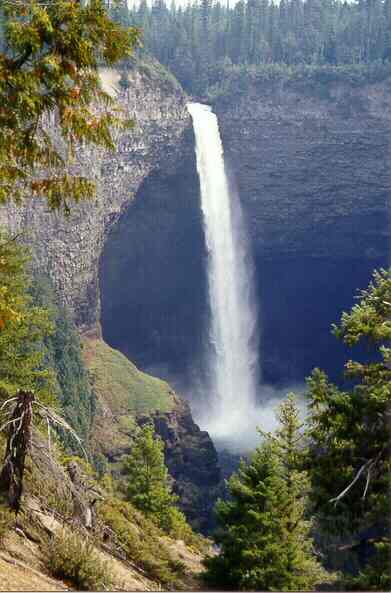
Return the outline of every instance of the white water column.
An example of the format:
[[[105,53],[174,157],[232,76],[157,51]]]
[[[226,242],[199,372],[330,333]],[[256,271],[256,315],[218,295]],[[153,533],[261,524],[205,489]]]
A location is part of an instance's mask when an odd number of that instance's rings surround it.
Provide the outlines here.
[[[224,164],[223,148],[216,116],[208,106],[190,102],[188,109],[193,121],[196,144],[196,154],[201,193],[201,203],[206,244],[208,253],[208,284],[211,321],[210,319],[208,361],[210,384],[206,388],[209,393],[208,406],[199,421],[215,439],[234,445],[235,441],[239,443],[253,440],[256,422],[256,393],[258,382],[257,314],[253,296],[253,268],[238,204],[234,204],[235,196],[230,194],[229,185]]]

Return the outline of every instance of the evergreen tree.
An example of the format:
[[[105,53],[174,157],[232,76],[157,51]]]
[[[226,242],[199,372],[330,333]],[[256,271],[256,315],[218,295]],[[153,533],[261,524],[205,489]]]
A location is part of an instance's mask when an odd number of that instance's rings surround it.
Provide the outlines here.
[[[150,52],[173,72],[186,89],[197,94],[204,93],[212,86],[224,84],[227,72],[237,72],[236,66],[261,66],[261,72],[270,72],[262,65],[275,64],[286,66],[310,65],[314,67],[324,67],[325,74],[331,75],[327,65],[339,66],[374,63],[380,74],[388,70],[379,64],[390,59],[390,19],[389,0],[371,0],[355,3],[342,0],[284,0],[278,3],[268,0],[241,0],[231,5],[207,0],[194,0],[184,8],[168,7],[164,0],[158,0],[159,10],[154,9],[155,3],[140,13],[140,9],[130,9],[131,22],[144,29],[144,51]],[[291,74],[290,70],[283,68],[279,70]],[[249,73],[254,74],[254,68],[249,68]]]
[[[359,301],[349,313],[343,313],[339,326],[334,326],[334,334],[352,348],[362,342],[373,355],[368,362],[348,361],[345,366],[346,374],[353,384],[351,389],[341,390],[329,382],[325,374],[317,368],[308,380],[310,408],[310,460],[312,487],[312,496],[317,512],[320,526],[325,532],[354,537],[359,546],[376,544],[379,556],[375,555],[373,559],[377,568],[382,564],[382,572],[378,573],[379,581],[391,583],[389,558],[390,526],[389,514],[390,492],[390,430],[389,421],[391,393],[391,270],[375,271],[370,287],[359,294]],[[363,575],[363,588],[367,587],[367,576]]]
[[[169,474],[164,462],[164,444],[160,438],[154,436],[154,429],[152,425],[148,424],[142,427],[135,436],[131,452],[126,462],[127,482],[127,497],[136,507],[154,519],[161,528],[167,531],[171,530],[175,506],[177,497],[172,494]]]
[[[70,196],[77,200],[94,195],[94,184],[90,179],[67,172],[66,165],[75,160],[78,143],[89,142],[109,149],[113,149],[112,128],[129,126],[130,122],[113,113],[111,97],[102,90],[99,80],[98,67],[101,63],[111,65],[130,54],[138,37],[135,29],[124,30],[109,18],[102,0],[92,0],[82,4],[75,0],[52,0],[48,2],[37,0],[2,0],[0,10],[2,25],[2,49],[0,59],[0,203],[10,199],[19,200],[26,196],[46,196],[50,208],[67,207],[66,199]],[[52,138],[46,126],[49,114],[55,114],[57,127],[66,146],[60,147]],[[100,113],[96,109],[96,105],[100,105]]]
[[[306,515],[309,485],[308,475],[303,469],[304,442],[299,414],[292,395],[280,407],[279,416],[280,426],[275,434],[266,434],[262,443],[256,450],[249,463],[242,462],[238,473],[233,475],[228,483],[230,498],[217,504],[217,517],[221,527],[215,538],[221,549],[219,556],[206,560],[208,581],[227,589],[297,591],[312,590],[317,584],[331,580],[317,560],[311,535],[311,524]]]
[[[53,331],[54,327],[50,313],[46,308],[34,305],[29,290],[31,283],[31,278],[27,267],[29,259],[26,250],[18,244],[16,240],[8,237],[5,233],[0,233],[0,290],[4,296],[11,295],[10,308],[13,315],[3,322],[0,333],[0,401],[16,394],[20,390],[33,391],[44,401],[52,401],[55,390],[55,376],[44,363],[46,350],[44,342]]]
[[[95,411],[95,397],[91,389],[88,374],[83,362],[82,349],[79,333],[67,309],[61,304],[49,278],[40,274],[34,278],[30,291],[33,305],[45,310],[49,313],[53,326],[53,331],[43,339],[42,349],[45,353],[44,365],[53,371],[55,376],[55,394],[62,408],[62,415],[84,442],[88,441],[92,421]],[[74,439],[67,433],[62,433],[62,439],[68,446],[74,449],[76,444]]]

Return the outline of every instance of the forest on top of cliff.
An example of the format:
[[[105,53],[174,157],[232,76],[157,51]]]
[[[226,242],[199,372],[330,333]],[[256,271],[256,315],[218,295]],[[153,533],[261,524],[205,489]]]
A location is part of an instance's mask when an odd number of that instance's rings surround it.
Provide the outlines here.
[[[135,26],[141,29],[143,46],[140,53],[153,56],[172,71],[187,91],[200,94],[209,86],[219,80],[221,73],[238,66],[264,68],[274,64],[284,65],[287,69],[310,65],[314,67],[334,66],[344,70],[347,76],[361,66],[361,71],[366,72],[368,64],[377,64],[377,77],[389,71],[387,67],[391,59],[391,0],[361,0],[357,2],[310,0],[241,0],[233,6],[218,1],[204,0],[190,2],[185,6],[176,6],[175,1],[169,5],[163,0],[154,0],[151,5],[144,0],[128,9],[123,2],[111,9],[113,18],[125,25]]]

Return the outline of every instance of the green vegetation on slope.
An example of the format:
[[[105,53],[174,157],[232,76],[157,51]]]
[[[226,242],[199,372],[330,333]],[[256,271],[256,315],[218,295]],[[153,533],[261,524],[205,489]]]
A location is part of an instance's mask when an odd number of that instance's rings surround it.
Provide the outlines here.
[[[63,579],[75,586],[77,590],[84,591],[105,591],[110,590],[113,585],[111,577],[109,564],[101,560],[94,547],[93,541],[81,534],[76,532],[68,533],[64,530],[50,539],[44,550],[46,567],[53,576]]]
[[[53,324],[53,330],[51,334],[46,336],[44,340],[45,350],[45,365],[54,371],[56,381],[55,390],[57,398],[61,405],[63,416],[87,445],[95,412],[96,398],[91,388],[88,373],[85,367],[82,355],[82,347],[79,333],[68,311],[60,302],[48,277],[42,275],[34,278],[31,289],[31,293],[35,304],[50,312],[50,317]],[[68,435],[63,433],[63,438],[68,447],[75,448],[75,441]]]
[[[107,345],[103,340],[93,337],[82,337],[84,363],[89,372],[92,389],[96,397],[96,412],[92,429],[90,448],[94,458],[94,463],[101,473],[107,470],[108,459],[118,479],[124,468],[124,462],[129,451],[137,426],[136,417],[140,415],[149,415],[157,411],[164,412],[170,412],[175,404],[174,393],[168,384],[161,380],[139,371],[135,365],[121,353]]]
[[[205,96],[208,101],[212,103],[221,98],[232,95],[246,95],[252,88],[256,88],[258,92],[267,94],[274,86],[295,90],[304,94],[316,97],[322,100],[332,100],[332,93],[333,83],[357,87],[382,81],[391,77],[391,62],[377,62],[368,64],[322,65],[302,64],[304,65],[291,66],[283,64],[241,65],[223,64],[213,69]]]
[[[182,589],[184,585],[184,565],[171,553],[168,539],[155,523],[134,507],[131,503],[112,498],[99,506],[99,517],[114,531],[116,540],[126,554],[126,558],[141,567],[149,577],[161,583],[165,589],[172,590],[178,588]],[[200,547],[202,543],[206,548],[206,542],[191,532],[189,527],[189,531],[193,536],[193,540]]]
[[[99,400],[109,407],[113,414],[136,414],[147,413],[158,410],[165,412],[170,411],[174,405],[173,392],[169,385],[163,381],[139,371],[135,365],[121,353],[115,350],[99,339],[84,338],[84,359],[90,372],[95,392]]]
[[[24,503],[18,516],[19,534],[25,533],[34,543],[32,555],[31,543],[25,536],[14,533],[15,517],[0,504],[0,538],[3,553],[14,553],[13,543],[19,538],[21,543],[26,545],[27,558],[22,557],[25,563],[41,570],[43,566],[55,577],[81,590],[188,590],[199,589],[198,574],[202,571],[201,558],[210,543],[194,533],[188,525],[184,537],[162,531],[152,519],[123,499],[117,483],[108,474],[98,480],[96,472],[86,461],[76,457],[65,456],[58,444],[53,442],[50,458],[45,447],[45,440],[36,435],[33,448],[34,461],[29,457],[27,464]],[[92,524],[86,529],[86,509],[91,510]],[[175,541],[179,536],[183,541]]]
[[[181,91],[181,86],[178,81],[172,73],[172,72],[151,56],[142,54],[144,55],[137,55],[131,58],[131,60],[127,60],[127,63],[140,74],[145,76],[150,81],[159,85],[160,87],[168,92]]]
[[[13,240],[6,233],[0,232],[0,288],[3,294],[10,295],[9,303],[12,311],[12,317],[6,320],[0,328],[0,404],[9,397],[14,397],[19,390],[31,390],[42,400],[48,402],[54,402],[55,382],[55,373],[45,365],[45,358],[47,351],[45,347],[45,340],[54,332],[54,324],[48,309],[34,303],[30,291],[32,279],[28,269],[29,256],[26,249]]]

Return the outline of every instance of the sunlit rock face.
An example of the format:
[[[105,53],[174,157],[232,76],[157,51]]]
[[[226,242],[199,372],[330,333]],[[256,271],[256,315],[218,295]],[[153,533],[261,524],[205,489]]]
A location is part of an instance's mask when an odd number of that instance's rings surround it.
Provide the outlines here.
[[[101,76],[106,90],[114,96],[126,116],[134,119],[135,124],[133,129],[116,137],[116,149],[113,153],[81,146],[77,153],[76,169],[81,173],[93,178],[97,185],[97,198],[82,205],[71,204],[71,216],[65,217],[63,213],[52,213],[37,199],[20,207],[9,205],[0,208],[0,224],[4,224],[13,232],[25,231],[25,241],[33,247],[33,264],[35,269],[49,273],[62,299],[74,313],[78,325],[83,330],[95,328],[99,321],[99,288],[98,263],[108,231],[118,219],[121,213],[133,199],[144,179],[153,171],[163,170],[167,173],[176,166],[181,154],[181,138],[189,119],[186,109],[186,97],[181,88],[169,79],[156,77],[134,70],[129,75],[129,88],[125,90],[119,85],[120,74],[114,70],[103,70]]]
[[[250,231],[251,243],[255,258],[257,292],[261,313],[261,361],[264,381],[278,386],[301,382],[314,366],[322,366],[336,378],[346,353],[330,333],[330,323],[337,321],[342,311],[352,305],[357,288],[366,286],[374,268],[388,263],[390,228],[388,215],[390,198],[391,110],[388,82],[357,88],[331,83],[321,92],[296,85],[247,85],[244,91],[233,87],[214,104],[219,121],[229,174],[238,191]],[[135,199],[108,240],[101,263],[102,309],[103,330],[107,340],[129,354],[132,359],[194,392],[205,346],[204,339],[208,316],[205,254],[194,151],[194,139],[190,130],[186,132],[179,164],[175,171],[154,173],[146,178]]]

